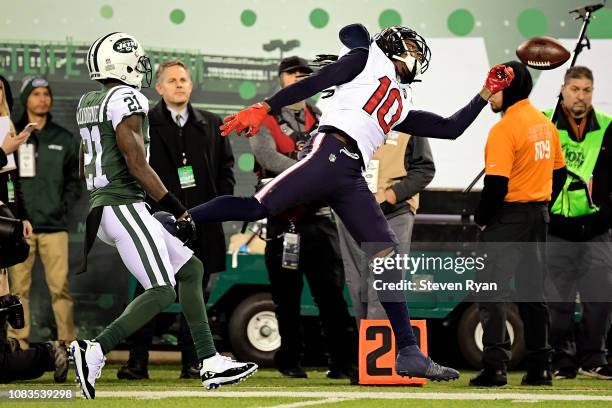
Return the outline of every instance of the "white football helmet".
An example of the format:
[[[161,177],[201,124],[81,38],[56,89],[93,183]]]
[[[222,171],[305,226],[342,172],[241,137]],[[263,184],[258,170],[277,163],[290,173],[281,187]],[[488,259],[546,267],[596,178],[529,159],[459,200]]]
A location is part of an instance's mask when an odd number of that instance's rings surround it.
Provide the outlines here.
[[[140,89],[144,77],[145,87],[150,86],[152,77],[152,68],[149,58],[145,55],[145,51],[134,37],[128,34],[119,32],[114,32],[98,38],[91,46],[87,54],[87,65],[91,80],[112,79],[116,79],[126,84]]]

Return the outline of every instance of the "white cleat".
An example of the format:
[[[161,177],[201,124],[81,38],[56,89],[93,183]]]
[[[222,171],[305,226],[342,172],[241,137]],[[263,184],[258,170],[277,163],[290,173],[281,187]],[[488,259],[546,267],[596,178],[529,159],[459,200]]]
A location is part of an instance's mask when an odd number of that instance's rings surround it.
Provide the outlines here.
[[[244,380],[255,373],[258,368],[257,364],[249,362],[247,363],[240,363],[228,357],[223,356],[217,353],[213,356],[202,361],[202,366],[200,370],[200,374],[203,386],[207,389],[214,389],[224,385],[234,384]]]
[[[95,380],[100,377],[106,359],[102,352],[101,346],[97,342],[86,340],[76,340],[70,343],[69,350],[74,363],[74,367],[76,376],[76,380],[79,385],[85,399],[95,399]]]

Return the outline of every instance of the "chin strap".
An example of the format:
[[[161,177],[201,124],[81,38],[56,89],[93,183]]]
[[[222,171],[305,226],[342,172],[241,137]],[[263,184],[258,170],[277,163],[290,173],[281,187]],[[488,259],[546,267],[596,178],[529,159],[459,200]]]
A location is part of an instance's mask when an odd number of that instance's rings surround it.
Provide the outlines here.
[[[403,62],[411,73],[414,73],[413,77],[410,83],[415,82],[421,82],[415,79],[420,75],[422,66],[420,61],[416,58],[409,54],[408,56],[403,58],[399,56],[395,55],[392,56],[393,59]]]

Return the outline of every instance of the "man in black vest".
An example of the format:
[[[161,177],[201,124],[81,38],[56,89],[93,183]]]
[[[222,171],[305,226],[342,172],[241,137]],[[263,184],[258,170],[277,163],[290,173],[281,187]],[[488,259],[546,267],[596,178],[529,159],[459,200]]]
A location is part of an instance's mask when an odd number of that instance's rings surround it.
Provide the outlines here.
[[[150,156],[149,162],[169,191],[189,207],[221,195],[233,194],[235,182],[233,173],[234,159],[229,139],[221,137],[219,131],[220,117],[210,112],[194,108],[189,101],[193,85],[188,67],[179,60],[170,60],[160,64],[156,74],[156,89],[163,99],[149,111]],[[226,248],[225,239],[221,223],[198,223],[197,228],[197,239],[190,247],[203,263],[205,272],[202,284],[205,292],[211,274],[226,270],[225,256]],[[122,379],[138,379],[147,378],[148,349],[152,340],[153,328],[151,323],[131,337],[135,347],[131,349],[129,363],[118,371],[117,376]],[[184,317],[182,314],[179,340],[182,356],[182,367],[181,378],[199,378],[196,352]],[[162,210],[154,200],[147,200],[154,212]]]
[[[344,277],[336,227],[330,208],[323,201],[296,208],[280,216],[268,218],[265,256],[282,343],[275,356],[275,362],[278,369],[284,376],[295,378],[306,378],[307,374],[301,366],[303,348],[300,319],[300,305],[303,281],[305,275],[319,311],[330,356],[328,378],[347,378],[356,357],[356,339],[353,321],[348,313],[347,305],[343,297]],[[317,127],[320,111],[304,100],[268,115],[259,133],[249,140],[257,162],[256,171],[260,180],[270,179],[297,163],[297,154],[303,147],[309,133]],[[306,60],[295,56],[282,59],[279,68],[279,77],[281,88],[290,85],[309,75],[312,71]]]

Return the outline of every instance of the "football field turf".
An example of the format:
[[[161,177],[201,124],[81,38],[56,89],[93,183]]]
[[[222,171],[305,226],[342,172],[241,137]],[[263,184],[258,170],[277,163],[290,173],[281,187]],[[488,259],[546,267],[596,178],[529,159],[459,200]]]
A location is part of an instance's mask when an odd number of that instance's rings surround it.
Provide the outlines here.
[[[214,408],[219,407],[273,407],[278,408],[321,407],[330,406],[336,408],[372,407],[380,408],[409,407],[503,407],[527,404],[538,407],[612,407],[612,381],[596,380],[581,376],[573,380],[555,381],[554,387],[520,387],[521,372],[510,373],[508,386],[495,389],[480,389],[467,386],[468,380],[476,373],[464,371],[459,380],[451,383],[430,383],[422,387],[396,386],[349,386],[347,380],[328,380],[323,371],[308,370],[309,379],[283,379],[276,371],[268,369],[261,370],[245,382],[211,391],[205,391],[198,380],[178,380],[179,366],[151,366],[149,372],[151,379],[142,381],[120,381],[115,377],[118,366],[106,366],[96,385],[96,401],[81,400],[80,393],[76,399],[53,402],[49,401],[14,402],[5,397],[0,400],[1,408],[30,406],[43,407],[67,406],[71,407],[94,406],[140,408],[199,406]],[[50,373],[40,379],[16,384],[0,385],[0,391],[24,389],[58,389]],[[67,383],[60,388],[70,388],[76,391],[72,370]]]

